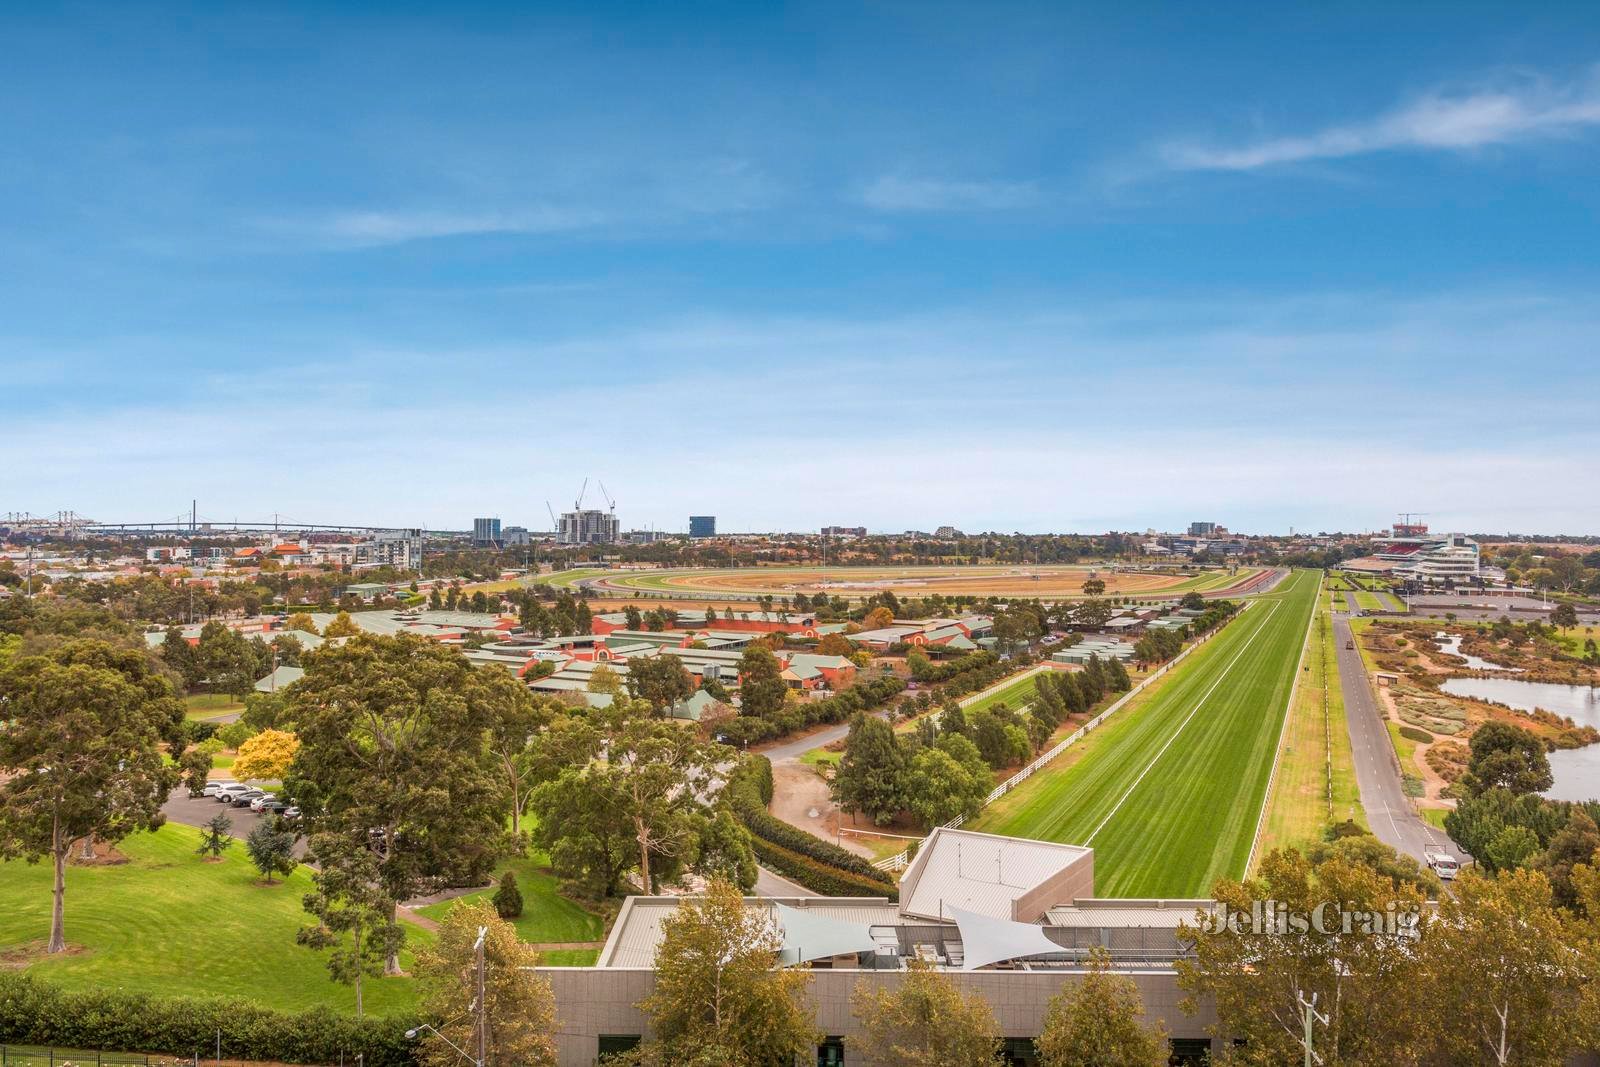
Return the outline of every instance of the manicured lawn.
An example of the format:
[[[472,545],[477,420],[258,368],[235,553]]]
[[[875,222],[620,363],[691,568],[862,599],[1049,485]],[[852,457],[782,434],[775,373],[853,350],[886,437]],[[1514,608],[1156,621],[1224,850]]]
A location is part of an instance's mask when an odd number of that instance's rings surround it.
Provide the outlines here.
[[[1378,594],[1363,590],[1353,594],[1356,606],[1362,610],[1372,612],[1388,610],[1389,606],[1381,601]]]
[[[1277,847],[1302,846],[1319,838],[1326,824],[1350,818],[1364,826],[1366,822],[1355,777],[1332,628],[1325,610],[1321,610],[1313,626],[1300,683],[1285,731],[1276,780],[1268,803],[1257,859]]]
[[[813,767],[830,766],[837,766],[842,758],[842,752],[830,751],[823,747],[819,747],[807,751],[799,757],[799,762]]]
[[[1193,654],[1150,699],[1110,720],[1083,743],[1081,755],[1069,765],[1041,773],[990,807],[972,828],[984,831],[1091,845],[1096,851],[1096,893],[1100,896],[1186,897],[1206,894],[1218,877],[1244,874],[1309,618],[1317,600],[1317,572],[1299,571],[1272,593],[1254,599],[1256,604]]]
[[[311,887],[310,871],[304,866],[278,885],[262,887],[239,842],[214,864],[194,854],[201,834],[197,829],[170,823],[156,833],[131,836],[119,846],[129,863],[67,870],[66,937],[83,951],[31,964],[31,973],[72,988],[118,988],[168,994],[245,996],[279,1009],[298,1010],[325,1003],[341,1011],[353,1011],[354,991],[329,979],[324,954],[296,945],[295,932],[310,921],[300,903]],[[51,901],[49,864],[0,863],[0,951],[13,950],[48,937]],[[377,1014],[412,1010],[416,1001],[410,978],[367,979],[363,995],[367,1012]],[[408,945],[432,940],[432,934],[407,924]],[[401,962],[410,967],[409,951]]]
[[[512,922],[524,940],[533,943],[584,942],[601,940],[604,935],[604,924],[600,917],[584,910],[581,906],[558,893],[556,878],[543,868],[548,862],[542,854],[505,861],[494,870],[497,878],[507,869],[513,870],[524,901],[523,914]],[[416,909],[419,914],[441,921],[456,901],[450,900],[429,905]],[[456,899],[465,900],[489,899],[495,888],[490,887]]]
[[[965,714],[970,715],[978,711],[985,710],[1003,703],[1012,711],[1020,711],[1031,703],[1035,699],[1038,674],[1032,674],[1027,677],[1019,679],[983,695],[969,704],[964,702],[962,706]]]
[[[244,704],[227,694],[197,694],[184,697],[186,719],[201,720],[244,711]]]
[[[593,967],[598,959],[600,949],[557,949],[540,952],[540,962],[547,966],[578,967]]]

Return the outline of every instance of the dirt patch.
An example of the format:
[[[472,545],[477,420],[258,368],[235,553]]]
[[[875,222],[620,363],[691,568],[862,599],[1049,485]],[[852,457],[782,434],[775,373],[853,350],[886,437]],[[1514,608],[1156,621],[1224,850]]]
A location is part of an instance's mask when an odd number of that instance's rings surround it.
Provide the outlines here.
[[[81,956],[91,951],[85,946],[68,942],[63,952],[52,954],[46,952],[47,942],[44,938],[8,947],[0,952],[0,969],[22,969],[47,959]]]
[[[829,796],[828,783],[811,767],[792,760],[773,764],[774,786],[771,813],[780,819],[824,839],[837,840],[841,847],[867,858],[874,858],[874,851],[849,835],[838,835],[840,825],[851,825],[850,816],[840,812]],[[809,814],[814,808],[820,814],[814,818]]]
[[[75,844],[69,853],[68,862],[72,867],[114,866],[129,863],[128,857],[111,845],[96,841],[92,847],[92,858],[83,857],[81,844]]]

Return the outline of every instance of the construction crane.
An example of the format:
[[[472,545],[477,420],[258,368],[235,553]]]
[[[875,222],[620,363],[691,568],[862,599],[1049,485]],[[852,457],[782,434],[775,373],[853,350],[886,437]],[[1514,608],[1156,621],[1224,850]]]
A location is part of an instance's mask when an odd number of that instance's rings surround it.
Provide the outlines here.
[[[574,504],[574,511],[582,511],[582,502],[587,490],[587,483],[588,479],[586,476]]]
[[[552,521],[552,531],[559,535],[560,525],[549,501],[546,501],[547,510]]]
[[[614,516],[616,506],[616,502],[610,495],[602,480],[598,484],[603,497],[607,502],[611,514]]]

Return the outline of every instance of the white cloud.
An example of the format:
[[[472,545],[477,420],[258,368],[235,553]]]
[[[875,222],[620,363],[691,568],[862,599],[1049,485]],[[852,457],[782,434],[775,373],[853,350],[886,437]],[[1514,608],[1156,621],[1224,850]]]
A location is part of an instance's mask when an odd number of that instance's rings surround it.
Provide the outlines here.
[[[1536,81],[1509,88],[1460,93],[1437,90],[1367,121],[1330,127],[1307,135],[1267,139],[1232,148],[1190,143],[1169,144],[1162,149],[1163,160],[1173,169],[1242,171],[1307,161],[1342,158],[1394,150],[1436,150],[1457,151],[1536,138],[1572,135],[1586,127],[1600,124],[1600,75],[1592,75],[1587,81],[1560,88]]]
[[[575,230],[600,224],[606,217],[595,211],[542,206],[523,210],[461,213],[430,211],[371,211],[336,214],[310,227],[330,243],[357,246],[389,245],[430,238],[494,234],[537,234]]]
[[[1042,199],[1036,186],[1029,182],[991,181],[966,181],[886,175],[874,180],[861,193],[861,201],[873,209],[889,212],[1001,211],[1032,207]]]

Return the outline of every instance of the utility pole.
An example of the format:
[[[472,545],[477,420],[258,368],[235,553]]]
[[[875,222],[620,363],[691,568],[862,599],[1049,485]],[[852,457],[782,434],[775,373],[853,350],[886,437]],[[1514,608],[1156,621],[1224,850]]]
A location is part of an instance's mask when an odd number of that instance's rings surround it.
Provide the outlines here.
[[[478,1044],[477,1067],[486,1067],[487,1059],[487,1036],[488,1018],[486,998],[486,976],[485,943],[488,927],[480,927],[474,949],[475,954],[477,987],[476,1002],[478,1014]]]
[[[1304,1027],[1302,1042],[1304,1050],[1304,1067],[1312,1067],[1323,1062],[1322,1057],[1315,1052],[1313,1046],[1313,1029],[1316,1022],[1326,1026],[1329,1021],[1329,1015],[1315,1011],[1315,1006],[1319,994],[1313,993],[1309,1001],[1297,990],[1297,999],[1303,1011]]]

